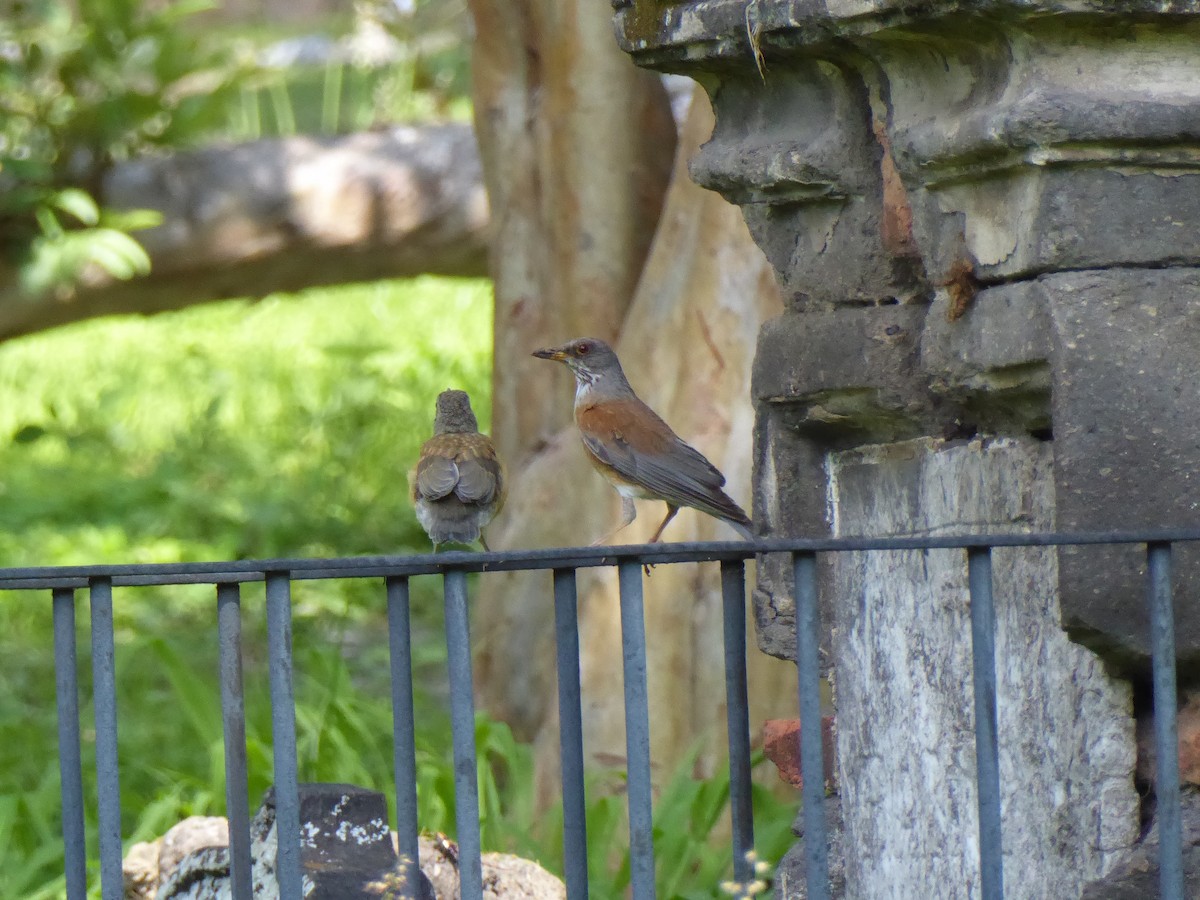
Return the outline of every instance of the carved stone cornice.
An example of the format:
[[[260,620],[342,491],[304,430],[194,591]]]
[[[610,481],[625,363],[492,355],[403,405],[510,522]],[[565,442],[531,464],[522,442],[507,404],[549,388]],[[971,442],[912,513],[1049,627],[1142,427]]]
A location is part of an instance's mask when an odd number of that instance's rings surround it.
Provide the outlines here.
[[[1200,167],[1200,3],[1085,2],[766,2],[634,0],[617,12],[617,36],[638,64],[695,75],[711,92],[719,121],[712,140],[692,166],[695,179],[740,204],[849,204],[881,193],[863,171],[893,165],[911,201],[912,226],[930,283],[942,284],[965,259],[982,283],[997,283],[1053,271],[1116,264],[1200,263],[1200,244],[1192,235],[1200,207],[1190,181]],[[795,258],[779,270],[791,294],[836,302],[843,283],[800,274],[805,262]],[[1113,192],[1128,197],[1117,206],[1134,236],[1114,256],[1112,238],[1123,226],[1082,212]],[[847,300],[915,296],[921,290],[885,277],[850,287]],[[858,139],[868,117],[883,145],[881,161],[877,149]],[[1152,215],[1165,204],[1179,214]]]
[[[1071,16],[1083,19],[1110,20],[1134,27],[1145,22],[1175,24],[1200,16],[1199,0],[1110,0],[1061,0],[931,0],[927,3],[902,0],[716,0],[614,0],[618,44],[641,66],[686,74],[699,68],[709,72],[722,63],[755,68],[756,49],[767,57],[786,56],[796,52],[833,53],[839,41],[869,38],[883,31],[919,28],[965,15],[985,23],[1001,23]]]

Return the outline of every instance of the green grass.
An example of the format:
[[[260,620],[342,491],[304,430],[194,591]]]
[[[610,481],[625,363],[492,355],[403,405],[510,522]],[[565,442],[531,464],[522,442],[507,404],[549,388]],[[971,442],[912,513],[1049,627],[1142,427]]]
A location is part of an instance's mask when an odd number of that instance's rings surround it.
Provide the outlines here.
[[[431,428],[435,394],[448,386],[468,389],[484,424],[490,411],[490,285],[482,280],[418,279],[204,307],[162,316],[89,322],[5,344],[0,354],[0,566],[416,552],[430,549],[408,505],[406,473]],[[134,840],[155,836],[185,814],[221,812],[224,801],[212,588],[117,590],[115,605],[124,835]],[[384,613],[381,585],[364,582],[309,582],[294,586],[296,685],[303,779],[356,781],[391,792],[390,714],[385,646],[377,639]],[[0,897],[33,897],[61,868],[50,608],[43,593],[0,593],[0,839]],[[443,650],[432,587],[419,578],[414,593],[424,814],[432,827],[449,827],[443,811],[453,791],[444,777],[445,720],[438,687]],[[271,778],[270,725],[263,643],[262,587],[245,587],[247,729],[255,803]],[[79,639],[85,770],[90,772],[90,664],[86,607],[81,594]]]
[[[425,59],[374,67],[338,63],[264,71],[249,79],[227,108],[224,126],[213,135],[225,139],[243,141],[300,134],[321,135],[342,134],[385,127],[401,122],[470,121],[472,106],[467,86],[466,51],[461,47]]]
[[[486,282],[423,279],[268,299],[256,304],[234,302],[146,319],[130,318],[92,322],[10,343],[0,349],[0,555],[6,565],[395,552],[427,546],[407,504],[406,471],[430,431],[435,394],[449,386],[467,388],[485,426],[490,410],[490,304]]]
[[[92,321],[0,345],[0,566],[426,552],[430,547],[407,502],[406,474],[431,427],[435,396],[448,386],[468,389],[485,428],[490,412],[491,300],[488,282],[430,278],[317,291],[255,303],[232,302],[154,317]],[[116,589],[115,620],[123,830],[127,842],[154,838],[187,814],[223,814],[224,784],[213,589],[182,587]],[[356,782],[394,796],[383,588],[379,581],[327,581],[293,585],[295,676],[301,779]],[[62,895],[62,853],[50,607],[45,592],[0,592],[0,897],[51,898]],[[728,779],[695,780],[686,764],[657,793],[654,807],[661,897],[713,897],[730,871],[729,849],[718,838],[728,817]],[[483,846],[518,853],[561,872],[561,810],[535,810],[533,748],[516,742],[508,728],[481,715],[477,720]],[[449,760],[441,613],[435,578],[412,580],[420,820],[425,828],[453,833],[453,771]],[[272,765],[262,585],[243,586],[244,666],[252,806],[270,782]],[[602,773],[589,789],[588,815],[592,897],[621,898],[629,880],[621,773]],[[90,654],[86,596],[77,603],[85,798],[94,797]],[[760,854],[775,861],[788,844],[792,810],[756,788]],[[95,807],[88,799],[89,849],[95,854]]]

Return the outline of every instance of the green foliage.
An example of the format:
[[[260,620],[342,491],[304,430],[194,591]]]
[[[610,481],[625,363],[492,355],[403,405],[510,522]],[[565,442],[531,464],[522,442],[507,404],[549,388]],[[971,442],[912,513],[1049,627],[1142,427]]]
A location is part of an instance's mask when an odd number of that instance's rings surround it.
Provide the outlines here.
[[[15,268],[23,291],[36,298],[53,292],[67,298],[80,280],[98,271],[120,279],[146,273],[150,262],[143,248],[127,233],[156,224],[158,218],[146,213],[116,215],[98,210],[103,176],[116,161],[157,149],[189,147],[204,140],[363,130],[396,121],[468,115],[465,38],[447,26],[445,4],[418,3],[398,37],[402,50],[397,60],[380,65],[334,58],[327,64],[278,69],[259,64],[259,45],[279,35],[243,36],[244,26],[215,28],[195,17],[217,5],[216,0],[175,0],[161,4],[136,0],[16,0],[0,17],[0,269]],[[461,18],[461,4],[451,4],[447,14]],[[431,43],[424,28],[440,29]]]
[[[382,553],[429,547],[407,503],[406,471],[430,431],[436,393],[449,386],[467,389],[484,424],[490,409],[490,300],[486,281],[431,279],[311,292],[301,301],[276,297],[254,304],[231,302],[148,319],[128,318],[90,322],[8,343],[0,351],[0,439],[11,434],[14,443],[0,446],[0,558],[12,565],[63,562]]]
[[[406,472],[431,429],[436,393],[450,386],[468,389],[484,423],[490,410],[490,285],[480,280],[420,279],[196,308],[156,317],[96,320],[0,345],[0,564],[11,565],[428,551],[407,499]],[[135,840],[154,836],[186,814],[222,812],[224,787],[212,588],[185,587],[118,590],[115,605],[124,835]],[[357,781],[391,793],[391,730],[382,584],[366,582],[300,582],[292,590],[302,778]],[[51,620],[46,596],[0,592],[0,798],[0,865],[0,897],[54,896],[61,858]],[[414,579],[414,646],[424,822],[448,827],[453,794],[444,750],[449,740],[438,686],[445,661],[433,579]],[[271,779],[270,726],[261,584],[244,587],[247,736],[255,802]],[[78,603],[82,720],[90,722],[90,662],[85,601]],[[85,772],[90,772],[95,746],[84,743]]]
[[[284,69],[261,69],[242,81],[238,98],[228,108],[222,135],[239,141],[299,134],[341,134],[384,127],[392,123],[441,119],[469,120],[471,109],[461,74],[467,58],[464,47],[453,47],[427,57],[412,53],[396,63],[381,65],[332,60],[325,64],[300,66]]]
[[[79,0],[74,4],[42,0],[9,3],[0,22],[0,247],[9,262],[20,269],[25,288],[33,293],[67,288],[94,266],[123,279],[145,270],[149,263],[143,250],[125,232],[154,223],[143,216],[139,221],[104,220],[95,204],[103,174],[113,162],[150,148],[182,145],[221,119],[237,73],[223,56],[182,24],[210,4],[207,0],[148,4],[135,0]]]
[[[655,791],[653,819],[657,895],[678,900],[707,900],[726,896],[720,884],[732,874],[732,853],[729,837],[729,776],[726,768],[709,778],[694,777],[697,750],[681,763],[666,783]],[[586,821],[589,852],[589,897],[618,900],[628,895],[630,876],[625,795],[603,789],[624,773],[595,776],[589,785]],[[796,809],[759,785],[752,786],[755,815],[755,841],[759,857],[777,862],[793,841],[790,826]],[[757,770],[765,766],[765,757],[759,751],[752,758],[752,769]],[[554,846],[559,860],[562,851],[560,838]]]
[[[161,216],[149,211],[120,215],[107,214],[103,225],[100,211],[89,194],[77,188],[64,188],[60,190],[47,189],[32,211],[41,232],[28,244],[26,259],[20,269],[21,288],[33,297],[61,289],[67,290],[92,265],[121,280],[148,273],[151,261],[142,246],[126,232],[156,225]],[[75,227],[64,227],[58,213],[66,213],[75,220]]]
[[[431,429],[435,395],[447,386],[467,389],[485,428],[490,408],[490,294],[487,282],[421,279],[203,307],[154,317],[91,321],[0,345],[0,566],[428,551],[407,501],[406,472]],[[116,589],[115,624],[123,828],[127,842],[153,838],[187,814],[223,814],[225,791],[213,590],[203,586]],[[295,675],[300,777],[305,780],[348,781],[379,789],[393,802],[392,727],[383,584],[366,581],[297,582],[293,586]],[[0,897],[54,898],[63,892],[51,610],[45,593],[3,592],[0,603]],[[655,795],[655,835],[661,897],[714,897],[729,874],[727,775],[696,780],[689,760]],[[484,848],[514,852],[562,872],[561,809],[535,809],[533,749],[517,742],[508,727],[480,715],[475,722]],[[445,653],[437,578],[411,580],[419,815],[424,828],[454,833],[454,782],[446,708]],[[253,806],[272,779],[271,732],[262,584],[242,587],[247,738]],[[621,898],[629,883],[625,803],[620,773],[604,773],[589,782],[587,812],[593,897]],[[96,852],[88,606],[82,594],[77,604],[81,711],[89,848]],[[792,809],[756,789],[758,845],[763,857],[776,860],[787,843]]]

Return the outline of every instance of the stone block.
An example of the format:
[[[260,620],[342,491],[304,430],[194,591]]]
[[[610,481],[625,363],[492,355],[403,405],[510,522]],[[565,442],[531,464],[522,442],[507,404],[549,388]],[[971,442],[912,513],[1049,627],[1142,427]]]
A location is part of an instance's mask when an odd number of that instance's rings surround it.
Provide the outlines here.
[[[754,364],[752,390],[757,402],[778,405],[777,414],[798,433],[827,445],[895,440],[922,434],[933,422],[933,402],[919,368],[921,331],[927,311],[925,307],[895,304],[876,307],[820,310],[782,316],[767,323],[760,333]]]
[[[1051,353],[1051,331],[1044,295],[1037,282],[1020,282],[982,289],[971,298],[960,315],[955,316],[948,292],[940,290],[925,320],[921,341],[921,367],[928,379],[929,390],[960,405],[965,419],[980,431],[995,434],[1039,433],[1048,438],[1052,429],[1050,403],[1051,376],[1049,364]]]
[[[1200,345],[1200,269],[1123,269],[1062,273],[1040,278],[1054,331],[1053,400],[1057,526],[1067,531],[1195,526],[1200,520],[1200,434],[1192,424],[1200,419],[1200,393],[1196,381],[1197,349]],[[1076,636],[1119,664],[1137,665],[1148,653],[1148,616],[1145,602],[1144,549],[1134,546],[1065,548],[1059,553],[1063,619]],[[1200,661],[1200,606],[1193,601],[1200,593],[1200,551],[1181,544],[1175,554],[1177,652],[1190,667]]]
[[[911,192],[915,237],[925,251],[925,261],[934,281],[942,280],[960,258],[971,259],[979,278],[992,281],[1034,277],[1044,272],[1117,266],[1148,266],[1174,262],[1187,265],[1200,264],[1200,244],[1193,238],[1200,228],[1200,171],[1156,169],[1149,165],[1127,166],[1113,164],[1112,168],[1096,168],[1035,166]]]
[[[1136,848],[1126,854],[1108,875],[1087,885],[1081,896],[1081,900],[1141,900],[1160,896],[1158,820],[1156,816],[1146,835]],[[1182,799],[1181,821],[1183,850],[1184,898],[1200,897],[1200,795],[1194,790],[1185,790]]]
[[[935,550],[836,554],[831,655],[840,662],[835,671],[839,779],[848,848],[873,848],[846,858],[847,897],[873,897],[872,885],[889,885],[889,897],[942,897],[938,885],[978,885],[977,807],[969,604],[963,551]],[[1110,677],[1096,656],[1069,640],[1058,625],[1056,555],[1045,548],[1013,548],[994,551],[998,709],[1006,896],[1017,898],[1077,897],[1084,881],[1102,876],[1137,838],[1139,803],[1133,784],[1134,734],[1129,686]],[[830,488],[837,534],[922,535],[1049,528],[1053,515],[1052,447],[1046,442],[1009,438],[949,446],[925,440],[837,453],[830,462]]]
[[[908,242],[907,204],[898,178],[887,181],[895,169],[885,162],[886,141],[876,138],[868,92],[859,72],[821,60],[802,60],[763,83],[756,74],[724,79],[713,95],[714,106],[721,110],[712,138],[690,162],[693,179],[740,205],[750,231],[778,274],[785,302],[793,309],[913,298],[926,293],[915,246]],[[903,206],[901,225],[892,220],[894,205]]]
[[[396,869],[397,859],[389,832],[386,800],[379,792],[347,784],[303,783],[299,785],[302,875],[306,888],[306,900],[369,897],[366,885],[387,877]],[[271,787],[251,822],[251,853],[253,860],[254,895],[268,900],[279,895],[276,875],[277,835],[275,816],[275,790]],[[433,896],[424,891],[424,881],[418,897],[422,900]]]
[[[755,359],[752,388],[757,406],[754,519],[768,536],[813,536],[827,534],[830,528],[825,453],[831,447],[849,447],[859,443],[911,437],[931,429],[944,430],[938,419],[953,415],[938,408],[919,369],[921,330],[926,311],[925,307],[893,304],[879,307],[822,309],[786,314],[767,323],[761,330]],[[759,559],[753,606],[760,650],[783,659],[795,659],[795,611],[790,557],[775,554]],[[818,577],[822,598],[829,598],[828,559],[820,560]],[[823,617],[827,633],[830,617],[827,612]]]

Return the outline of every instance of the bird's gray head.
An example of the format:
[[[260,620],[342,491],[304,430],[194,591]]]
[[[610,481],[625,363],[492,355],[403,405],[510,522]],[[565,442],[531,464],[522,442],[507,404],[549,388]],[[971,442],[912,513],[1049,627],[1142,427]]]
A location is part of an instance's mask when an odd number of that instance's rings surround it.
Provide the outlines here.
[[[578,338],[558,347],[535,351],[532,356],[563,362],[571,369],[580,385],[592,385],[603,380],[609,388],[628,388],[628,384],[617,356],[610,346],[602,340],[591,338]]]
[[[471,407],[469,395],[462,390],[445,390],[438,395],[436,403],[436,413],[434,427],[434,434],[457,433],[470,433],[478,431],[478,423]]]

